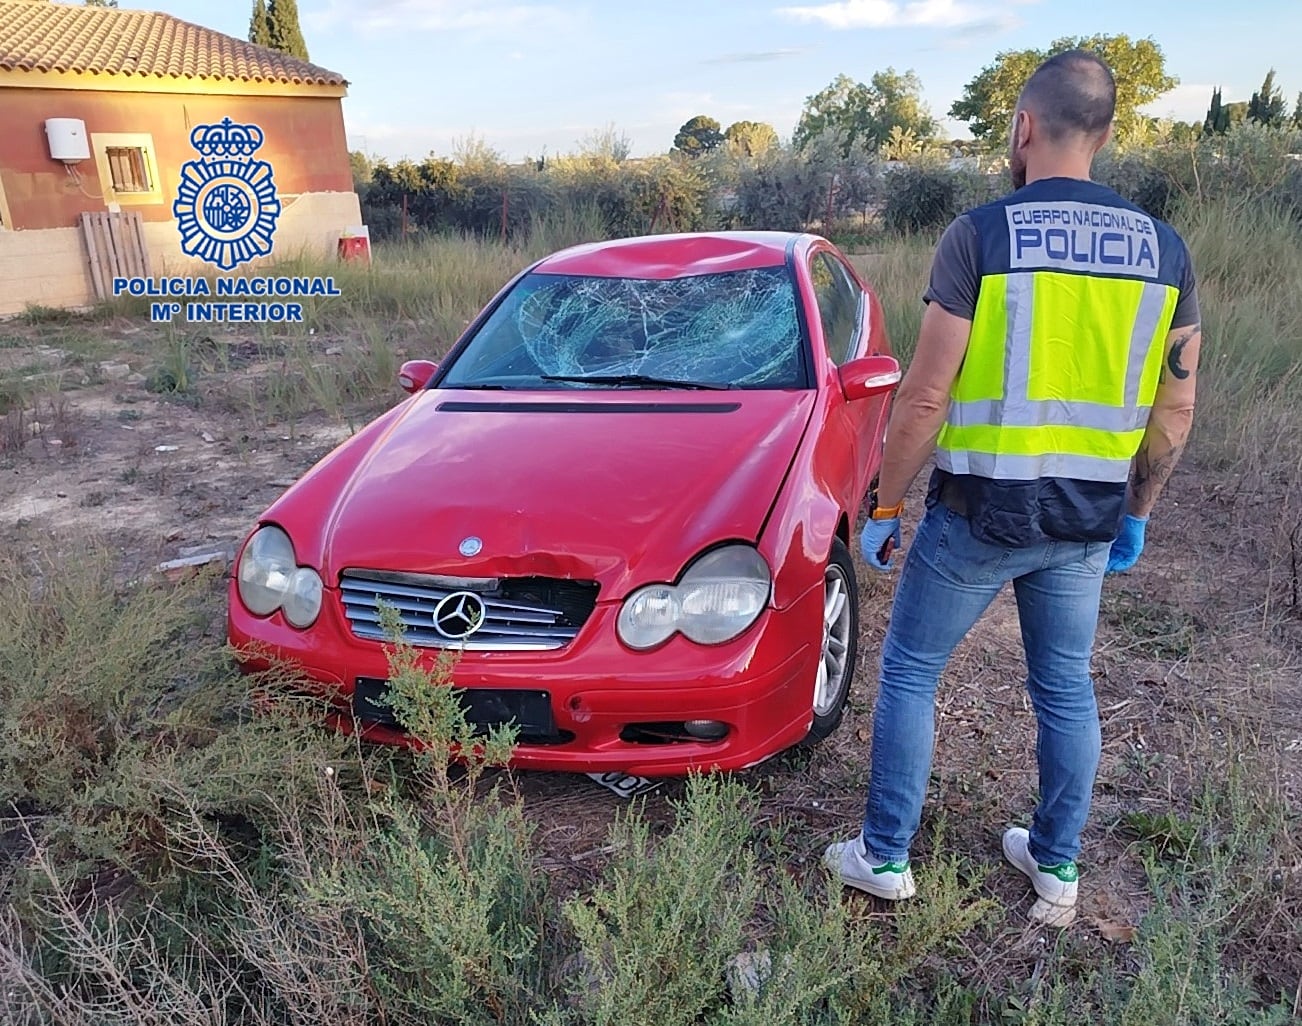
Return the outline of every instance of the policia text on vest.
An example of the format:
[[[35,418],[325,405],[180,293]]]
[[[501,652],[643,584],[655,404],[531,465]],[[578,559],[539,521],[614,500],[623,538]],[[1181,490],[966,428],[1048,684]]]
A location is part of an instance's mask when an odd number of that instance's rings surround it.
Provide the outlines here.
[[[1052,267],[1104,273],[1122,271],[1154,279],[1158,277],[1160,247],[1153,220],[1145,215],[1080,203],[1025,203],[1007,207],[1006,213],[1010,234],[1011,266],[1015,268]]]

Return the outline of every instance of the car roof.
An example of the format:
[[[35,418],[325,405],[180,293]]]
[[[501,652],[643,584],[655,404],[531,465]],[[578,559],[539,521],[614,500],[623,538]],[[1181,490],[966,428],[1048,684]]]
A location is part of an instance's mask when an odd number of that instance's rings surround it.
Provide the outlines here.
[[[721,231],[649,235],[579,245],[556,252],[540,261],[533,269],[538,273],[665,279],[705,274],[783,266],[792,243],[809,237],[806,233],[771,231]]]

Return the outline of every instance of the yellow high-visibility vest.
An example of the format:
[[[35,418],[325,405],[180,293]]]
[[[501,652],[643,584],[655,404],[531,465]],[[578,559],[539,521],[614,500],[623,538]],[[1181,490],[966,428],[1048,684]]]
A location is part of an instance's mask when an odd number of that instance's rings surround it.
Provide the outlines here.
[[[1133,457],[1142,440],[1159,379],[1164,348],[1177,303],[1186,250],[1170,228],[1093,183],[1054,179],[1031,184],[1010,197],[971,212],[980,242],[982,261],[979,292],[966,357],[952,391],[949,412],[937,442],[936,465],[949,473],[1006,481],[1060,478],[1125,485]]]

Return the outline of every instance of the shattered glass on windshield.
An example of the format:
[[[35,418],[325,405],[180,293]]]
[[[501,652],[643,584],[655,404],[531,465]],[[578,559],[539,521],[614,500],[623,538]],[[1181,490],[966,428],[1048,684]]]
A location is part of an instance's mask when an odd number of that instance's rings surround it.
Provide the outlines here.
[[[802,383],[801,339],[794,286],[786,268],[764,268],[663,280],[536,274],[526,276],[481,327],[441,384],[445,387],[497,384],[507,387],[543,387],[542,376],[638,375],[748,387],[799,387]]]

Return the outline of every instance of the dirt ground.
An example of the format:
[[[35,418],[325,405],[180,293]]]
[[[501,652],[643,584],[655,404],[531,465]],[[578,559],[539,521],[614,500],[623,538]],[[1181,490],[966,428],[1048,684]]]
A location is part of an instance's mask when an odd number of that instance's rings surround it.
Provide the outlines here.
[[[1272,546],[1279,517],[1291,515],[1268,489],[1246,490],[1186,462],[1176,474],[1150,527],[1148,547],[1134,571],[1107,581],[1095,661],[1104,743],[1095,804],[1082,858],[1082,914],[1075,930],[1084,953],[1142,917],[1151,893],[1124,816],[1186,809],[1204,773],[1232,757],[1229,736],[1246,730],[1294,809],[1302,796],[1302,619],[1296,597],[1296,573]],[[152,328],[125,320],[96,324],[92,357],[64,348],[48,325],[0,323],[0,379],[20,377],[35,398],[0,407],[0,545],[30,544],[33,536],[53,534],[71,546],[81,534],[107,535],[120,552],[124,573],[139,574],[198,547],[233,547],[262,508],[351,431],[347,421],[317,413],[279,422],[220,400],[238,379],[261,372],[257,361],[233,360],[207,375],[194,395],[168,395],[147,388],[158,348],[143,341]],[[1027,905],[1026,882],[1002,862],[999,837],[1006,824],[1026,821],[1035,796],[1034,721],[1022,684],[1022,649],[1011,592],[1007,590],[958,650],[941,685],[933,778],[914,866],[925,894],[927,867],[942,823],[944,852],[958,852],[975,871],[989,870],[982,888],[1016,908]],[[745,775],[763,788],[763,820],[793,871],[813,873],[823,846],[857,831],[863,802],[877,657],[894,581],[861,568],[862,630],[859,667],[850,708],[839,732],[809,756],[779,758]],[[602,865],[607,827],[626,802],[587,778],[537,773],[521,777],[548,871],[578,887]],[[972,955],[969,971],[980,979],[998,974],[1001,959],[1034,964],[1045,942],[1012,916],[1003,945]],[[667,820],[682,783],[668,780],[647,799],[648,811]],[[923,471],[910,502],[905,544],[922,505]],[[227,331],[217,342],[238,351],[243,339]],[[381,402],[352,418],[358,424],[383,407]],[[320,339],[323,360],[332,340]]]

